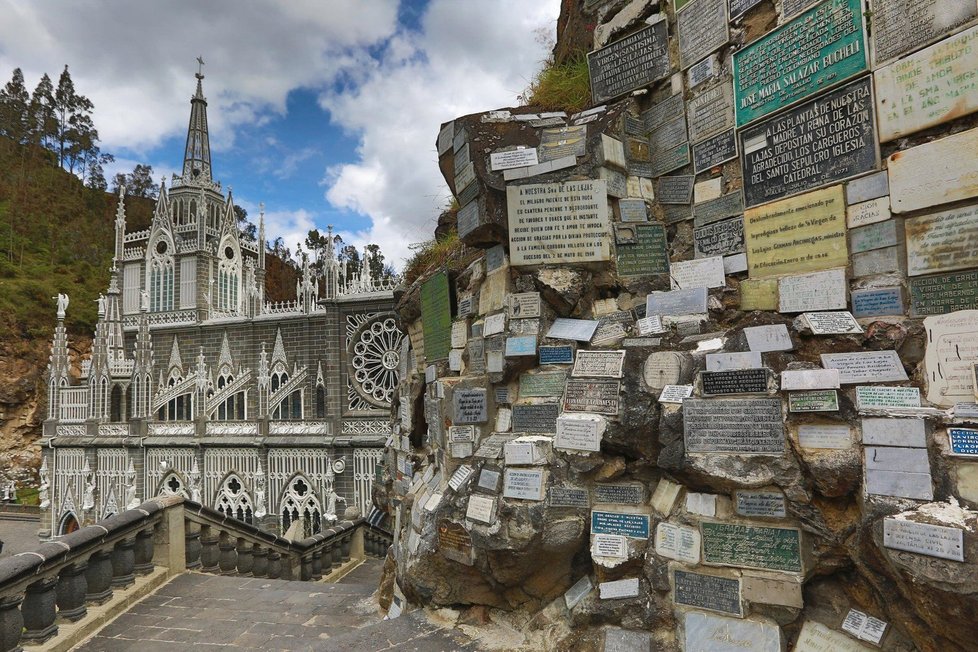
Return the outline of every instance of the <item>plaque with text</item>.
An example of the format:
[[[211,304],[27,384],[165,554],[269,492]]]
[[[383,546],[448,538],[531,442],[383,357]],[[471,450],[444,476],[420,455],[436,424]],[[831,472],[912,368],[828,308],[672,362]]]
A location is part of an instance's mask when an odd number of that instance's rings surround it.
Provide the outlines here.
[[[693,188],[695,179],[695,175],[680,175],[676,176],[663,176],[658,179],[657,185],[656,200],[662,204],[674,204],[689,205],[692,200]]]
[[[692,152],[694,171],[697,174],[707,171],[725,162],[737,158],[738,151],[735,131],[731,129],[706,139],[693,145]]]
[[[537,397],[560,396],[563,392],[566,379],[566,375],[561,372],[546,372],[537,374],[528,373],[520,374],[519,385],[519,394],[521,398],[532,397]]]
[[[891,219],[852,229],[847,210],[847,221],[850,225],[850,251],[854,254],[894,246],[903,242],[904,238],[901,220],[897,219]]]
[[[669,316],[676,316],[707,313],[707,289],[703,287],[695,287],[690,289],[674,290],[666,292],[653,292],[647,295],[646,308],[646,315]]]
[[[689,138],[694,144],[721,133],[733,130],[735,121],[734,116],[732,85],[728,81],[715,85],[701,92],[689,100],[687,104],[687,113]]]
[[[874,62],[878,65],[940,38],[972,20],[978,15],[978,5],[970,0],[953,1],[939,0],[872,0],[872,26],[874,53]],[[942,42],[941,46],[951,46],[946,52],[954,52],[954,36]],[[917,53],[900,62],[908,63],[921,53]],[[900,99],[895,94],[893,99]]]
[[[560,411],[560,406],[556,404],[541,404],[535,405],[519,404],[513,406],[512,425],[514,432],[541,433],[556,433],[556,421]]]
[[[754,517],[782,518],[786,517],[786,503],[784,494],[778,491],[746,490],[735,491],[735,510],[738,515]]]
[[[692,0],[678,13],[677,22],[679,38],[681,68],[684,70],[726,44],[729,39],[727,9],[727,0]]]
[[[767,393],[770,371],[765,368],[749,368],[723,371],[706,371],[700,372],[700,382],[703,396],[718,396],[738,394]]]
[[[729,12],[730,20],[734,20],[741,16],[761,2],[761,0],[729,0]]]
[[[619,96],[667,77],[670,71],[668,49],[667,22],[663,20],[588,54],[588,65],[592,98],[593,103],[597,104]]]
[[[564,339],[580,341],[590,341],[599,324],[598,320],[584,320],[568,318],[556,318],[547,333],[546,337],[554,339]]]
[[[978,270],[932,276],[909,278],[911,301],[911,314],[915,316],[938,315],[958,311],[978,308]]]
[[[784,430],[780,399],[759,398],[755,399],[726,400],[689,399],[683,401],[684,434],[687,453],[783,454],[785,445]]]
[[[846,296],[848,285],[844,267],[835,269],[795,276],[785,276],[778,279],[778,311],[784,313],[837,310],[846,307]],[[830,318],[824,321],[816,317],[816,323],[829,324],[839,324],[841,320]],[[851,324],[846,332],[862,332],[858,325],[850,318]]]
[[[690,572],[678,569],[674,570],[674,598],[676,603],[688,606],[742,616],[741,589],[740,580],[735,578],[722,577]]]
[[[648,212],[645,200],[641,199],[621,199],[619,202],[619,211],[622,223],[643,223],[648,221]]]
[[[571,156],[583,156],[586,152],[586,126],[572,126],[550,129],[541,130],[541,143],[539,149],[539,157],[541,162],[547,162]]]
[[[498,171],[512,168],[525,167],[539,164],[537,148],[521,148],[513,150],[494,152],[490,154],[491,170]]]
[[[685,115],[681,113],[680,114],[657,126],[650,134],[649,140],[651,152],[659,158],[665,153],[687,142],[687,127]]]
[[[454,424],[473,424],[484,423],[488,420],[487,411],[487,395],[485,389],[475,389],[469,390],[459,389],[454,392],[453,400],[454,408]]]
[[[978,218],[978,204],[907,219],[905,223],[907,255],[907,272],[911,277],[938,272],[947,272],[978,267],[978,231],[974,228]]]
[[[852,434],[848,425],[826,424],[800,424],[797,430],[799,445],[804,448],[817,449],[832,449],[839,450],[851,448],[852,443]]]
[[[798,529],[713,522],[705,522],[701,525],[704,563],[791,572],[802,572],[801,549],[801,533]]]
[[[577,357],[571,374],[576,377],[594,377],[621,378],[625,354],[625,350],[609,351],[594,351],[582,350],[577,352]]]
[[[789,412],[795,413],[816,412],[830,412],[839,410],[838,392],[834,390],[820,390],[812,391],[794,392],[789,395]]]
[[[978,149],[978,127],[936,139],[892,154],[887,159],[891,211],[895,213],[902,213],[971,198],[978,195],[978,184],[971,181],[978,177],[978,158],[973,155]]]
[[[598,484],[594,486],[594,502],[606,504],[641,504],[645,499],[645,491],[643,486],[639,484],[627,484]]]
[[[460,238],[463,238],[477,228],[480,224],[479,202],[473,199],[457,211],[457,231]]]
[[[852,314],[856,319],[876,316],[901,315],[905,313],[903,287],[890,287],[875,289],[855,290],[851,292]]]
[[[753,206],[779,199],[856,176],[879,167],[880,159],[876,140],[871,79],[866,77],[803,103],[777,116],[740,131],[746,206]]]
[[[574,347],[567,345],[565,346],[540,346],[538,350],[539,362],[541,365],[552,364],[572,364],[574,360]]]
[[[820,4],[733,54],[734,88],[738,126],[742,126],[869,69],[861,0],[835,0]]]
[[[844,353],[827,353],[821,354],[823,368],[834,368],[840,370],[840,384],[854,384],[880,382],[896,382],[909,380],[897,351],[892,350]]]
[[[744,236],[744,222],[742,217],[710,224],[694,229],[694,255],[698,258],[743,253],[745,245]]]
[[[698,203],[694,207],[694,228],[698,228],[730,217],[742,215],[744,211],[743,195],[738,189],[714,199]]]
[[[674,560],[696,564],[700,561],[700,532],[693,528],[662,521],[656,526],[654,546],[656,554]]]
[[[539,501],[544,499],[544,471],[539,469],[508,468],[505,470],[503,496],[507,498]]]
[[[466,529],[461,525],[444,519],[438,522],[438,548],[444,553],[449,552],[447,556],[463,563],[471,564],[472,546],[471,537]]]
[[[856,405],[858,410],[884,408],[915,408],[921,406],[920,390],[916,387],[901,387],[869,385],[856,387]]]
[[[629,229],[633,231],[635,239],[633,243],[617,245],[617,254],[616,258],[618,273],[622,276],[632,276],[669,273],[669,264],[665,228],[663,224],[643,223],[618,227],[621,229]]]
[[[975,457],[978,456],[978,430],[969,428],[949,428],[947,429],[951,453],[952,455],[959,456]]]
[[[591,534],[613,534],[642,539],[648,539],[650,530],[650,517],[645,514],[636,514],[619,512],[599,511],[594,510],[591,514]]]
[[[611,255],[611,232],[608,212],[606,184],[602,179],[551,184],[507,185],[507,206],[509,221],[509,248],[512,265],[533,265],[559,263],[577,263],[609,260]]]
[[[548,505],[552,507],[590,507],[590,502],[588,492],[586,489],[567,487],[552,487],[548,489],[547,496]]]
[[[508,302],[508,315],[510,319],[523,319],[540,317],[541,311],[541,297],[539,292],[524,292],[510,295]]]
[[[646,130],[650,132],[657,130],[663,125],[676,118],[685,115],[685,105],[682,94],[671,95],[671,96],[653,105],[641,114]]]
[[[422,284],[421,293],[421,306],[425,357],[428,362],[447,358],[451,348],[451,307],[448,276],[441,271]]]
[[[884,521],[884,547],[956,561],[964,561],[963,532],[960,528],[940,526],[886,517]]]
[[[650,172],[650,176],[654,177],[658,177],[686,166],[691,162],[691,152],[689,143],[685,142],[671,149],[660,152],[654,156],[654,160]]]
[[[556,435],[554,441],[554,448],[565,450],[591,451],[595,452],[600,451],[600,444],[605,426],[604,418],[593,414],[571,414],[565,413],[558,418],[556,428]]]
[[[575,412],[585,412],[617,416],[619,411],[620,395],[620,380],[605,380],[572,378],[567,380],[564,396],[564,410]]]

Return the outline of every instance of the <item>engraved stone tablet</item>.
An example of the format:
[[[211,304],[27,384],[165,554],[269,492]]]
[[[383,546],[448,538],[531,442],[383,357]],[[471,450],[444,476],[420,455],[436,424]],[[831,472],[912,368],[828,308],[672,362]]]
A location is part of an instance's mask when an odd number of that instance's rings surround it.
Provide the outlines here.
[[[666,330],[662,323],[661,317],[657,315],[652,315],[650,316],[644,317],[636,321],[636,328],[640,336],[644,336],[652,334],[658,334],[666,332]]]
[[[924,277],[913,278],[909,280],[911,300],[911,312],[912,316],[939,315],[962,310],[978,308],[978,270]]]
[[[663,20],[588,54],[588,63],[592,101],[596,103],[600,103],[667,77],[670,70],[668,51],[667,22]]]
[[[574,350],[572,346],[567,345],[565,346],[540,346],[538,351],[540,365],[553,364],[571,364],[574,360]]]
[[[830,270],[797,276],[788,276],[780,278],[778,283],[779,313],[794,313],[808,311],[822,311],[846,308],[848,286],[844,267]]]
[[[515,150],[496,152],[492,153],[490,157],[492,171],[498,171],[513,168],[529,166],[538,164],[537,148],[520,148]]]
[[[674,116],[670,116],[668,121],[655,125],[651,131],[649,139],[651,152],[654,158],[660,157],[687,142],[687,125],[684,114],[682,112]]]
[[[483,468],[480,473],[477,485],[480,488],[494,493],[498,491],[501,475],[499,471],[486,468]]]
[[[564,394],[564,410],[574,412],[587,412],[617,416],[619,411],[620,391],[621,380],[613,380],[579,379],[573,378],[567,381]]]
[[[920,390],[915,387],[872,386],[856,386],[856,405],[858,410],[885,408],[907,408],[920,407]]]
[[[902,287],[856,290],[852,291],[851,295],[852,313],[854,317],[859,318],[893,315],[901,315],[905,314],[903,291]]]
[[[729,13],[731,21],[735,20],[755,6],[759,4],[761,0],[729,0]]]
[[[865,492],[869,494],[909,498],[920,500],[933,500],[934,497],[927,450],[919,448],[884,447],[864,447],[866,473]]]
[[[476,229],[480,224],[479,201],[472,200],[463,206],[457,213],[457,231],[460,238],[463,238]]]
[[[743,525],[720,522],[702,522],[701,527],[703,542],[703,563],[793,572],[802,572],[801,549],[801,533],[799,529],[753,525]]]
[[[561,263],[575,263],[610,260],[611,240],[607,201],[607,185],[602,179],[551,184],[507,185],[507,208],[509,220],[509,248],[512,265],[531,265]]]
[[[586,152],[586,126],[572,126],[555,129],[545,129],[541,131],[541,143],[539,147],[539,157],[541,162],[560,161],[571,157],[572,166],[578,156],[583,156]]]
[[[745,516],[759,517],[782,518],[786,517],[786,504],[784,495],[776,491],[758,491],[740,490],[735,493],[735,510],[738,515]]]
[[[746,206],[752,206],[782,198],[865,173],[879,167],[879,156],[875,133],[871,80],[863,78],[804,103],[786,112],[740,131]]]
[[[743,612],[741,600],[741,588],[739,579],[701,574],[675,569],[674,574],[674,599],[676,603],[699,608],[742,616]]]
[[[482,440],[474,456],[486,459],[498,459],[503,456],[504,447],[506,443],[516,438],[514,435],[495,433]]]
[[[520,376],[519,383],[519,394],[521,398],[535,397],[560,396],[563,392],[564,387],[566,380],[566,375],[561,372],[547,372],[545,373],[525,373]]]
[[[810,328],[813,334],[819,335],[832,334],[839,334],[862,333],[863,329],[849,312],[843,311],[839,312],[821,312],[805,313],[803,316]]]
[[[852,255],[852,276],[856,278],[901,271],[905,267],[904,258],[904,248],[895,246]]]
[[[625,354],[625,350],[607,351],[597,351],[579,350],[577,355],[572,375],[576,377],[597,377],[622,378],[622,370]]]
[[[923,419],[864,418],[861,423],[862,441],[865,446],[888,446],[926,448],[926,427]]]
[[[551,487],[548,491],[548,505],[552,507],[590,507],[590,503],[588,493],[586,489],[573,488],[569,487]]]
[[[616,534],[639,539],[648,539],[650,528],[649,522],[650,518],[647,514],[638,514],[621,512],[603,511],[592,510],[591,517],[591,534]]]
[[[458,491],[472,475],[474,473],[474,469],[467,465],[462,465],[454,472],[449,481],[449,485],[453,490]]]
[[[700,559],[700,533],[694,528],[661,521],[656,527],[655,534],[655,552],[659,555],[671,559],[696,564]]]
[[[782,650],[780,630],[777,625],[747,620],[742,620],[693,611],[689,611],[685,616],[685,650],[692,651],[708,650],[712,652],[743,652],[747,650],[754,652],[778,652]]]
[[[767,393],[770,370],[763,368],[754,368],[723,371],[704,371],[699,374],[703,396],[717,396],[737,394]]]
[[[797,427],[799,444],[804,448],[817,449],[849,449],[852,445],[852,436],[849,426],[845,425],[802,424]]]
[[[648,214],[646,202],[642,199],[621,199],[619,202],[619,210],[622,222],[648,222]]]
[[[541,300],[539,292],[527,292],[510,295],[508,303],[508,314],[511,319],[520,318],[535,318],[540,316],[541,312]]]
[[[743,218],[729,219],[694,229],[694,254],[696,258],[720,256],[743,253],[745,247]]]
[[[848,206],[847,211],[847,224],[849,228],[855,228],[885,221],[892,217],[889,201],[889,195],[881,197],[857,204]]]
[[[471,495],[468,501],[466,515],[466,519],[487,524],[493,523],[495,512],[495,499],[490,497],[477,495]]]
[[[858,642],[844,634],[815,621],[807,620],[803,623],[794,652],[869,652],[873,649]]]
[[[658,179],[656,198],[659,203],[666,204],[676,204],[689,205],[692,200],[692,194],[695,177],[692,175],[681,175],[677,176],[663,176]]]
[[[730,129],[696,143],[692,147],[692,155],[695,174],[707,171],[727,161],[735,159],[738,153],[737,140],[734,129]]]
[[[729,36],[726,0],[692,0],[678,13],[677,22],[679,36],[681,68],[685,69],[696,63],[715,50],[727,43]]]
[[[666,386],[676,384],[681,378],[683,367],[683,356],[676,352],[658,352],[650,355],[645,362],[643,369],[643,379],[647,386],[653,390],[660,390]]]
[[[641,504],[645,499],[645,491],[642,485],[633,483],[629,484],[597,484],[594,488],[594,502],[608,504]]]
[[[838,369],[808,369],[804,370],[786,370],[781,373],[781,387],[782,391],[797,390],[838,389],[840,385],[840,375]]]
[[[861,0],[846,0],[819,5],[733,54],[734,86],[738,127],[764,116],[868,69],[868,51],[865,40]]]
[[[715,199],[699,203],[694,206],[694,226],[698,228],[727,218],[744,214],[743,194],[737,190],[721,196]]]
[[[974,180],[978,175],[978,158],[972,154],[978,150],[978,129],[972,129],[891,154],[888,160],[891,208],[895,214],[970,198],[978,195],[978,184]]]
[[[538,501],[543,500],[544,480],[544,471],[540,469],[529,469],[507,468],[505,471],[503,497]]]
[[[553,339],[566,339],[589,342],[591,339],[599,323],[597,320],[585,320],[565,318],[557,318],[553,323],[546,336]]]
[[[850,241],[850,251],[855,254],[876,249],[895,246],[903,241],[903,233],[900,220],[890,220],[852,229],[849,233]]]
[[[714,255],[714,257],[698,259],[690,261],[671,262],[669,271],[672,289],[708,288],[725,287],[725,276],[722,257]]]
[[[784,450],[784,431],[780,399],[707,400],[690,398],[683,401],[683,413],[685,444],[687,453],[733,453],[756,454],[781,454]]]
[[[627,559],[628,555],[628,548],[627,539],[620,535],[597,534],[592,536],[591,553],[592,557],[605,557],[621,559]]]
[[[850,206],[863,203],[887,196],[886,208],[889,212],[889,184],[887,170],[878,172],[855,179],[846,184],[846,203]]]
[[[474,424],[488,422],[486,389],[473,389],[471,390],[456,390],[453,397],[454,415],[453,423],[458,424]]]
[[[810,391],[793,393],[789,395],[789,412],[797,413],[812,412],[835,411],[839,410],[838,394],[836,390],[823,390],[821,391]]]
[[[978,204],[912,218],[906,220],[907,271],[910,276],[978,267],[978,231],[974,228],[978,217]],[[978,39],[976,39],[976,50],[978,50]]]
[[[662,390],[658,398],[659,403],[677,403],[681,404],[684,400],[692,395],[694,389],[692,385],[666,385]]]
[[[600,583],[599,586],[599,594],[601,599],[621,599],[639,596],[639,578],[625,579]]]
[[[781,324],[767,326],[745,327],[744,331],[750,350],[759,352],[782,351],[791,351],[794,347],[786,326]]]
[[[840,375],[840,384],[856,384],[865,383],[906,381],[908,377],[897,352],[892,350],[845,353],[833,353],[821,354],[823,367],[839,369]]]
[[[718,56],[711,55],[699,63],[692,66],[688,69],[687,74],[688,85],[691,90],[702,84],[716,77],[720,74]]]
[[[555,448],[564,450],[599,451],[601,438],[606,426],[603,417],[591,414],[564,414],[557,418],[555,443]]]
[[[749,352],[742,352],[706,354],[706,370],[711,372],[716,371],[723,371],[758,368],[762,366],[761,353],[757,351],[751,351]]]
[[[842,624],[842,629],[859,639],[868,641],[876,645],[879,645],[888,623],[851,608]]]
[[[696,143],[734,128],[733,92],[731,84],[724,82],[702,91],[687,102],[687,109],[689,140]]]
[[[932,525],[893,518],[884,518],[884,546],[895,549],[957,561],[964,561],[963,550],[963,534],[961,529],[949,527]]]
[[[740,285],[740,306],[742,311],[763,310],[776,310],[778,306],[778,278],[768,279],[744,279]]]
[[[690,289],[676,290],[665,292],[653,292],[647,295],[646,310],[646,315],[673,316],[707,313],[707,287],[695,287]]]
[[[661,150],[653,153],[653,161],[649,172],[649,176],[654,177],[658,177],[686,166],[691,162],[691,152],[689,142],[685,142],[667,150]],[[631,168],[635,169],[634,163]]]
[[[622,276],[628,276],[669,273],[669,263],[664,224],[649,224],[631,224],[619,227],[617,233],[626,230],[630,231],[633,235],[634,240],[630,243],[617,245],[617,254],[616,258],[618,273]]]
[[[556,433],[556,420],[560,411],[559,405],[555,404],[525,405],[519,404],[513,406],[513,429],[517,432],[548,433]]]
[[[978,360],[978,311],[970,310],[926,318],[923,323],[927,336],[924,364],[927,374],[927,400],[933,404],[949,407],[957,403],[975,400],[975,365]]]
[[[451,348],[451,306],[449,290],[448,276],[444,273],[438,273],[422,284],[421,293],[421,307],[425,357],[428,362],[447,358]]]

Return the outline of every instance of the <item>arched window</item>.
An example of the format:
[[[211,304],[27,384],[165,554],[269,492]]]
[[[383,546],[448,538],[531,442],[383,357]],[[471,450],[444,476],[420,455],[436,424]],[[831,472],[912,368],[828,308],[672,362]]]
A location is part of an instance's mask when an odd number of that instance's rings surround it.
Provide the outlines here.
[[[148,290],[150,301],[150,312],[156,312],[173,311],[174,299],[174,276],[173,245],[165,238],[160,238],[151,244],[149,255]]]
[[[322,514],[320,502],[307,479],[301,475],[296,475],[289,484],[283,495],[281,503],[281,530],[283,534],[297,521],[301,520],[303,524],[303,538],[320,533],[322,529]]]
[[[217,494],[215,509],[226,517],[231,517],[249,524],[253,524],[253,501],[245,489],[243,484],[236,474],[230,474],[226,478]]]
[[[170,399],[167,403],[160,407],[157,413],[158,420],[163,421],[186,421],[193,420],[193,393],[186,393]],[[171,376],[168,382],[168,386],[171,387],[182,381],[182,378]]]
[[[217,411],[217,420],[223,421],[230,420],[246,420],[246,392],[242,391],[232,395],[218,406]],[[234,381],[234,377],[229,373],[223,373],[218,377],[217,384],[218,392],[219,391]]]
[[[301,420],[303,412],[302,409],[302,390],[295,390],[288,395],[272,410],[271,417],[274,420]],[[289,379],[289,374],[283,370],[272,372],[270,380],[271,393],[275,393],[279,388],[288,383]]]
[[[241,256],[237,246],[233,239],[225,238],[222,242],[219,251],[218,280],[218,309],[227,312],[237,312],[239,308],[239,301],[241,277]]]
[[[185,488],[182,478],[176,472],[171,472],[163,479],[159,487],[158,495],[165,496],[174,496],[179,495],[186,499],[190,498],[189,494]]]
[[[325,418],[326,414],[326,401],[325,390],[322,386],[318,386],[316,390],[316,418]]]
[[[69,534],[78,530],[79,528],[79,523],[73,512],[67,512],[62,518],[59,524],[58,531],[58,535],[61,536]]]
[[[123,421],[124,410],[123,409],[123,394],[121,385],[115,384],[111,390],[110,403],[110,421],[115,422],[119,422]]]

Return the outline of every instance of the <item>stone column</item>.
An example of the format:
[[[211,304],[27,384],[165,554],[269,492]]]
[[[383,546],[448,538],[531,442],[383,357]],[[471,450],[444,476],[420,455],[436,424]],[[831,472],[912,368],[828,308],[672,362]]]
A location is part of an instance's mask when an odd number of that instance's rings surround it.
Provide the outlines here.
[[[137,533],[135,541],[134,554],[134,564],[133,569],[136,574],[145,575],[151,573],[154,567],[153,561],[154,553],[154,541],[153,537],[154,533],[153,528],[148,528]]]
[[[134,584],[135,549],[136,537],[128,537],[116,543],[111,555],[112,577],[111,582],[113,586],[124,588]]]
[[[87,586],[87,591],[85,598],[88,603],[99,605],[108,601],[112,595],[112,571],[111,550],[102,550],[94,553],[90,556],[85,574]]]
[[[341,558],[344,563],[350,560],[350,556],[352,539],[352,533],[347,533],[343,538],[340,546],[341,548]]]
[[[77,562],[62,569],[60,573],[56,590],[58,613],[59,618],[68,622],[74,622],[79,620],[87,614],[85,599],[88,587],[85,575],[87,567],[87,562]]]
[[[237,571],[239,575],[248,575],[252,573],[254,559],[252,553],[252,544],[248,542],[243,538],[238,538],[236,543],[237,565]]]
[[[315,551],[312,555],[312,567],[311,572],[313,580],[321,580],[323,576],[322,549]]]
[[[269,563],[268,559],[269,553],[267,549],[255,544],[253,548],[252,555],[253,559],[252,572],[253,577],[263,577],[267,576]]]
[[[268,558],[267,571],[267,577],[271,579],[278,579],[281,574],[282,565],[280,553],[273,551],[269,551],[267,558]]]
[[[24,625],[22,639],[26,642],[37,644],[43,643],[57,634],[58,628],[55,623],[56,615],[56,586],[58,582],[57,577],[40,580],[28,586],[21,609]]]
[[[191,523],[187,523],[187,528],[185,531],[185,549],[186,567],[189,569],[197,569],[201,567],[201,550],[202,548],[200,539],[201,535],[200,529],[195,527],[191,527]]]
[[[308,581],[312,579],[312,559],[311,555],[306,555],[300,558],[300,566],[299,570],[300,580],[304,581]]]
[[[219,568],[220,553],[218,547],[219,536],[211,530],[209,526],[203,526],[200,532],[201,558],[202,570],[206,572],[217,572]]]
[[[0,599],[0,650],[19,652],[23,649],[19,646],[24,625],[23,617],[19,608],[23,598],[22,593]]]

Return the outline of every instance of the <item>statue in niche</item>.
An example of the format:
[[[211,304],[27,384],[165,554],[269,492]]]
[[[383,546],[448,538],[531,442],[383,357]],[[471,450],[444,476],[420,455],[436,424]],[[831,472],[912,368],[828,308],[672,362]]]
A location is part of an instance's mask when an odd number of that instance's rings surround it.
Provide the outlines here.
[[[260,462],[254,475],[255,505],[254,516],[259,519],[264,517],[267,513],[266,505],[265,486],[265,479]]]
[[[148,292],[145,290],[140,290],[140,308],[142,312],[149,312],[150,308],[150,301]]]
[[[134,509],[139,506],[140,502],[136,496],[136,476],[132,460],[130,460],[126,475],[125,494],[124,498],[126,509]]]
[[[82,507],[83,512],[94,508],[95,504],[95,497],[96,485],[93,472],[87,476]]]
[[[45,510],[50,508],[49,488],[48,475],[48,471],[46,459],[44,459],[39,471],[40,475],[39,505],[41,510]]]

